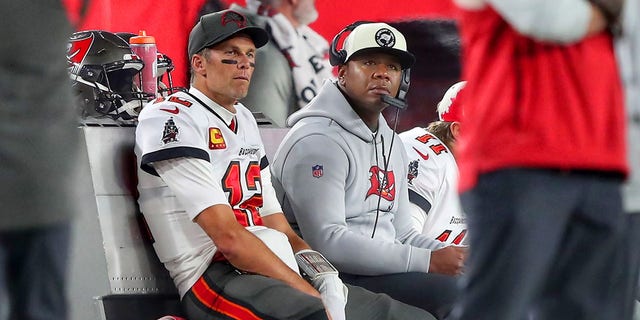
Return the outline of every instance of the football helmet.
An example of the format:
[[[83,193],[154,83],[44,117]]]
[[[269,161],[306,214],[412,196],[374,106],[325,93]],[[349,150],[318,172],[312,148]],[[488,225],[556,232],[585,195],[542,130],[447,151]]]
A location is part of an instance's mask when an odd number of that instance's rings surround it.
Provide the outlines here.
[[[67,47],[67,58],[69,65],[69,72],[74,90],[79,101],[82,117],[102,117],[107,116],[113,119],[132,120],[136,117],[144,104],[155,97],[140,91],[141,84],[134,81],[144,65],[137,55],[133,54],[127,42],[113,33],[100,30],[74,32],[69,39]]]
[[[179,87],[174,87],[173,84],[171,73],[174,69],[174,65],[171,59],[166,55],[158,51],[157,54],[157,69],[158,91],[160,95],[165,97],[177,91],[186,89]],[[133,33],[127,32],[117,32],[116,34],[128,43],[129,43],[130,38],[137,35]],[[166,83],[164,82],[165,78],[166,74]]]

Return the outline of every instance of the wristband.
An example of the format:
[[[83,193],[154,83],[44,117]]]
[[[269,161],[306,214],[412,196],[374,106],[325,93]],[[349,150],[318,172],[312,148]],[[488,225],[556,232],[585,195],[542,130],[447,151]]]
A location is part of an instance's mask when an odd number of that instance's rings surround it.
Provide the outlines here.
[[[302,271],[309,279],[313,280],[320,276],[328,274],[333,274],[338,275],[338,271],[323,255],[316,251],[308,249],[299,251],[295,254],[295,258],[298,265]]]

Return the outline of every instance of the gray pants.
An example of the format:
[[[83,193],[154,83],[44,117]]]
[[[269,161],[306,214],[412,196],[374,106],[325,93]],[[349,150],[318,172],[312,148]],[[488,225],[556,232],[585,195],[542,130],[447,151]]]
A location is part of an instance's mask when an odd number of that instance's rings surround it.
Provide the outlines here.
[[[214,262],[181,300],[188,320],[221,319],[237,318],[242,319],[303,319],[307,320],[328,319],[321,300],[303,293],[278,280],[258,275],[239,273],[233,266],[226,262]],[[346,309],[346,318],[350,320],[416,320],[420,319],[431,320],[435,319],[428,313],[420,309],[398,302],[383,294],[375,294],[359,287],[348,286],[349,291]]]
[[[382,293],[386,294],[399,301],[425,310],[436,316],[437,319],[444,319],[449,313],[457,296],[456,279],[453,277],[444,275],[419,272],[409,272],[405,273],[390,274],[377,276],[362,276],[342,273],[341,277],[345,283],[360,286],[373,292]]]
[[[640,293],[639,286],[640,258],[640,213],[634,213],[625,215],[625,237],[619,247],[620,255],[620,261],[612,264],[612,268],[616,268],[620,273],[619,277],[615,285],[625,289],[618,292],[620,295],[619,299],[625,302],[621,309],[618,319],[626,320],[634,318],[634,310]]]
[[[52,226],[12,231],[0,231],[0,319],[10,319],[33,320],[66,320],[68,316],[66,285],[70,240],[70,228],[68,222]]]
[[[617,320],[616,314],[623,307],[616,291],[625,289],[615,285],[618,274],[612,266],[616,260],[624,233],[620,190],[622,179],[614,175],[592,172],[566,172],[550,170],[508,169],[481,175],[475,188],[461,196],[466,213],[469,229],[470,251],[467,261],[468,269],[461,279],[462,293],[450,319],[467,320],[514,320],[530,318],[543,319]]]

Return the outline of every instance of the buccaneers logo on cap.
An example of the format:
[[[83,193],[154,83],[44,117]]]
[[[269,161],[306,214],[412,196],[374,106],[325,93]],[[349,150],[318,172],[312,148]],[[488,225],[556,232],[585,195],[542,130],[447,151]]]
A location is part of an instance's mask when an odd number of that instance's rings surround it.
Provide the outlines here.
[[[237,28],[242,28],[246,26],[246,18],[242,15],[236,12],[232,11],[229,11],[224,13],[221,19],[221,23],[223,27],[224,26],[229,23],[235,23],[239,27]]]
[[[67,46],[67,51],[66,55],[69,62],[77,64],[81,64],[88,52],[94,40],[93,34],[88,34],[88,36],[81,38],[72,38]]]
[[[382,198],[389,201],[393,201],[395,198],[395,177],[393,171],[385,171],[376,166],[372,166],[369,171],[370,173],[370,181],[371,185],[365,197],[366,198],[372,195],[378,195]]]
[[[395,43],[395,37],[392,31],[386,28],[382,28],[377,31],[375,35],[375,40],[377,44],[381,47],[394,47]]]

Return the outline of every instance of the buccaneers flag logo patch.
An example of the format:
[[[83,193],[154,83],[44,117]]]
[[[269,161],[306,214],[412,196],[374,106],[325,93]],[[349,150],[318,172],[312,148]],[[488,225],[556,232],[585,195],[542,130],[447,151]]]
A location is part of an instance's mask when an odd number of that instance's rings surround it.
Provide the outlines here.
[[[414,160],[410,162],[408,169],[408,174],[407,176],[409,185],[410,184],[412,184],[412,181],[417,177],[419,173],[418,168],[419,164],[418,163],[419,160]]]
[[[173,142],[177,142],[178,138],[179,130],[174,121],[172,117],[165,122],[163,130],[162,138],[162,142],[163,144],[167,144]]]
[[[365,197],[366,199],[371,195],[378,195],[382,198],[389,201],[393,201],[395,198],[395,177],[393,171],[385,171],[380,168],[376,166],[372,166],[369,171],[370,175],[370,181],[371,185]]]

